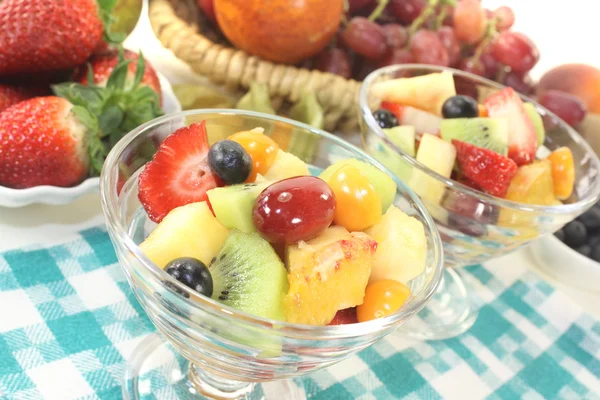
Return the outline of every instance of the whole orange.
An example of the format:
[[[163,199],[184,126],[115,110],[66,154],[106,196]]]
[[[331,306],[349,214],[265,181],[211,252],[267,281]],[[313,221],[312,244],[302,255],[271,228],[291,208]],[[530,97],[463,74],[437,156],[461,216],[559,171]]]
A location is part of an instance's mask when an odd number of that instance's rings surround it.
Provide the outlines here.
[[[215,0],[214,5],[216,17],[220,28],[229,41],[238,48],[267,60],[279,63],[293,64],[317,54],[328,44],[338,29],[343,11],[343,0]]]

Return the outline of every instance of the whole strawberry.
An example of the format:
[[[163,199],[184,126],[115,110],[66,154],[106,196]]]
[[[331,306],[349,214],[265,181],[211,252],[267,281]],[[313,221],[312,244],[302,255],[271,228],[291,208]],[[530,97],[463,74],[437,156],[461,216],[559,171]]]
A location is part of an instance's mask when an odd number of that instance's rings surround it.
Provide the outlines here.
[[[0,112],[8,108],[13,105],[25,100],[41,95],[50,94],[50,89],[31,87],[33,88],[16,86],[4,84],[0,84]]]
[[[98,3],[94,0],[2,0],[0,4],[0,75],[9,75],[21,73],[31,73],[74,68],[85,61],[91,54],[102,38],[104,30],[103,20],[109,18],[110,10],[102,10],[98,4],[108,4],[113,2],[103,1]]]
[[[65,99],[53,96],[35,98],[21,102],[0,113],[0,184],[14,188],[24,188],[41,185],[51,185],[65,187],[74,185],[82,181],[88,174],[90,167],[90,155],[94,156],[94,149],[101,145],[96,132],[86,127],[82,120],[88,118],[87,111],[81,107],[76,107]]]
[[[102,87],[106,85],[109,77],[115,68],[123,59],[132,61],[128,66],[128,70],[126,82],[129,86],[133,83],[137,69],[137,65],[140,58],[138,54],[128,50],[124,50],[122,59],[117,51],[112,51],[108,53],[95,55],[90,58],[87,63],[78,67],[75,71],[73,80],[82,84],[88,84],[89,74],[89,67],[92,71],[94,84]],[[149,63],[145,60],[145,67],[142,79],[141,84],[149,87],[155,91],[160,97],[162,92],[159,80],[155,71]]]

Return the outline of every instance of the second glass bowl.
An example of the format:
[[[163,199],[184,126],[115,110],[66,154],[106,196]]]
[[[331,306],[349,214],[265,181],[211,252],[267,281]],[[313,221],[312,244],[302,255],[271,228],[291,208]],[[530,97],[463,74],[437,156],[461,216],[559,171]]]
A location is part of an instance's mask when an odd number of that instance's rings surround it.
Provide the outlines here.
[[[505,88],[494,82],[462,71],[429,65],[407,64],[387,67],[372,72],[363,82],[359,96],[359,115],[363,146],[368,153],[410,183],[410,174],[421,173],[431,177],[433,182],[443,186],[444,194],[441,201],[434,202],[422,197],[424,204],[435,220],[443,241],[446,267],[456,267],[481,263],[506,254],[526,245],[536,238],[556,231],[594,205],[600,196],[600,161],[586,141],[566,123],[542,106],[523,96],[523,100],[533,103],[543,120],[546,137],[543,146],[550,151],[562,146],[568,146],[573,153],[575,165],[575,187],[573,195],[563,204],[552,206],[542,206],[523,204],[495,197],[470,188],[454,180],[441,176],[403,151],[390,140],[373,117],[373,112],[380,107],[381,100],[371,95],[371,88],[375,83],[402,77],[411,77],[448,71],[452,74],[458,94],[470,95],[480,103],[490,94]],[[447,269],[438,293],[422,314],[427,326],[403,328],[407,335],[423,339],[441,339],[455,336],[467,330],[475,322],[476,312],[471,303],[468,289],[456,270]]]

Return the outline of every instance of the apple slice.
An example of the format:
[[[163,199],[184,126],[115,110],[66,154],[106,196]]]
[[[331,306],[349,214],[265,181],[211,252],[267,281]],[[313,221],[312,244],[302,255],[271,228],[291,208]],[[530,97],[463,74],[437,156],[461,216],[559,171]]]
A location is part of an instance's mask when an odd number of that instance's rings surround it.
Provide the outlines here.
[[[381,107],[390,111],[396,116],[401,126],[413,126],[419,139],[422,134],[427,133],[439,136],[441,126],[443,119],[435,114],[409,106],[405,106],[400,104],[387,101],[381,103]]]
[[[450,72],[446,71],[439,73],[435,73],[409,78],[401,78],[375,83],[371,89],[371,94],[379,98],[383,101],[389,101],[418,108],[427,111],[436,115],[441,116],[441,109],[443,104],[448,98],[456,95],[453,76]]]

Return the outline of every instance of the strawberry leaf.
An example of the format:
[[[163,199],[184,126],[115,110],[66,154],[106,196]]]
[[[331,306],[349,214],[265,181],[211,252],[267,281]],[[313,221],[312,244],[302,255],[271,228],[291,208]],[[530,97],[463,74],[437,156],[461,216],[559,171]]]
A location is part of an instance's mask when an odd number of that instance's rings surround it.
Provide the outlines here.
[[[51,86],[53,93],[59,97],[65,98],[74,105],[83,107],[94,115],[99,115],[106,100],[103,95],[104,93],[102,89],[71,82],[67,82]]]
[[[82,106],[73,106],[72,111],[77,118],[87,129],[85,139],[85,143],[90,162],[89,171],[90,176],[98,176],[101,172],[104,161],[108,153],[108,150],[99,137],[99,132],[98,119]]]
[[[123,90],[125,88],[125,84],[127,79],[128,72],[128,68],[131,61],[129,60],[124,60],[117,65],[113,70],[110,75],[107,82],[106,87],[109,89]]]
[[[112,105],[104,109],[103,113],[98,117],[98,123],[100,130],[103,134],[103,136],[107,135],[116,130],[118,130],[123,121],[124,113],[122,109],[117,105]]]
[[[107,43],[114,44],[119,44],[123,42],[125,38],[125,35],[121,33],[116,33],[111,31],[111,25],[116,21],[112,14],[118,0],[97,0],[99,8],[99,17],[103,23],[104,29],[104,33],[103,38]]]
[[[142,52],[140,52],[139,55],[136,66],[136,72],[134,77],[134,81],[132,87],[133,90],[137,89],[140,84],[142,81],[145,71],[145,61]]]

